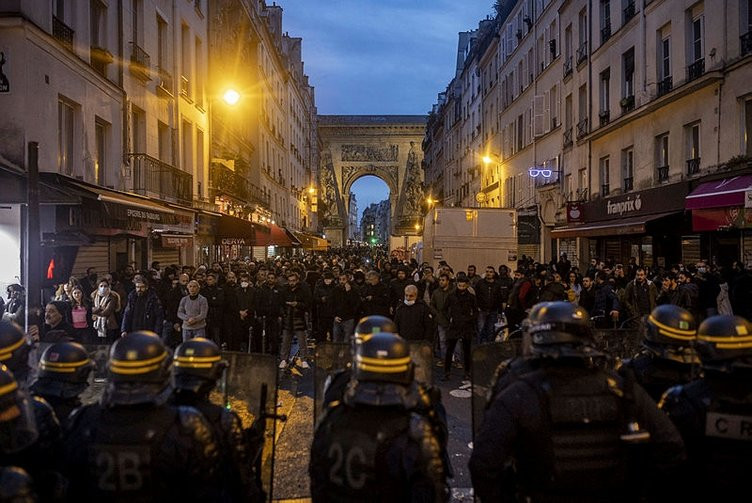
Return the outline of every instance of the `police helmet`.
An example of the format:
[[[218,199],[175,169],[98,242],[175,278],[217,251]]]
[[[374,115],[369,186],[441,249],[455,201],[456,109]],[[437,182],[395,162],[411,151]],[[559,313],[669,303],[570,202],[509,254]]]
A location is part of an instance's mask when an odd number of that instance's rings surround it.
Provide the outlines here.
[[[11,371],[18,371],[25,368],[28,364],[28,356],[30,348],[23,331],[21,327],[15,323],[3,319],[0,323],[0,363],[6,365]]]
[[[663,346],[667,345],[685,347],[690,345],[695,340],[696,336],[697,328],[695,320],[692,314],[686,310],[678,306],[670,304],[665,304],[656,307],[647,318],[646,323],[646,329],[644,337],[646,345],[651,346]]]
[[[43,353],[40,360],[38,378],[31,388],[36,393],[43,395],[50,395],[62,398],[73,398],[83,392],[88,385],[88,378],[95,366],[87,351],[81,344],[74,342],[59,342],[48,347]]]
[[[696,349],[702,363],[703,367],[719,370],[729,370],[733,366],[740,364],[752,365],[752,323],[742,317],[730,315],[719,315],[708,318],[699,325],[697,336]]]
[[[175,387],[180,390],[199,392],[202,388],[209,389],[220,379],[224,370],[228,368],[228,363],[221,357],[219,347],[209,339],[197,337],[180,344],[176,349],[173,362],[173,372]]]
[[[161,340],[153,331],[137,331],[126,335],[117,340],[112,346],[108,363],[110,379],[113,383],[126,383],[139,382],[159,384],[166,382],[169,378],[171,363],[166,347]]]
[[[33,444],[38,439],[38,432],[32,406],[31,398],[22,390],[12,373],[6,366],[0,364],[0,454],[9,454],[18,452]]]
[[[579,346],[590,345],[594,342],[588,314],[585,309],[568,302],[558,301],[556,302],[544,302],[536,304],[531,310],[525,325],[525,335],[530,339],[530,349],[533,354],[540,354],[553,352],[559,352],[560,346]]]
[[[365,335],[369,335],[382,332],[385,332],[393,334],[397,334],[397,328],[395,323],[388,317],[377,315],[372,315],[363,318],[360,320],[355,328],[355,338],[359,338]]]
[[[37,502],[38,498],[34,490],[33,482],[30,476],[24,469],[14,466],[8,466],[0,469],[0,501],[4,502],[23,503],[30,503]]]
[[[386,332],[378,332],[362,336],[356,343],[353,365],[353,378],[359,381],[365,381],[388,382],[402,384],[409,384],[413,381],[414,371],[414,365],[411,359],[408,343],[398,335]]]

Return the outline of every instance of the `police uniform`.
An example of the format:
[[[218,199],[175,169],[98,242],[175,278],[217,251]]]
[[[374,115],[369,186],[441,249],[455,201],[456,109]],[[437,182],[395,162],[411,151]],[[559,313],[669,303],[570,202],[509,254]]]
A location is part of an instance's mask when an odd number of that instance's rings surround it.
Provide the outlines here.
[[[623,376],[627,372],[632,372],[634,378],[648,393],[653,400],[658,402],[666,390],[673,386],[688,383],[698,375],[699,361],[692,346],[696,337],[696,323],[691,313],[675,305],[665,304],[655,308],[646,320],[642,350],[633,358],[625,360],[619,371]]]
[[[708,318],[699,327],[696,348],[702,363],[704,377],[688,384],[670,389],[659,404],[677,426],[686,444],[689,456],[685,483],[676,488],[685,491],[685,497],[710,501],[749,501],[748,481],[750,461],[752,457],[752,323],[738,316],[722,315]]]
[[[598,501],[634,501],[642,491],[641,482],[647,478],[665,476],[662,470],[680,463],[684,453],[681,439],[673,426],[639,385],[625,380],[595,364],[587,312],[565,301],[536,304],[530,315],[531,360],[512,360],[516,369],[507,375],[487,409],[481,429],[475,439],[469,466],[476,496],[482,501],[497,501],[517,497],[528,498],[533,501],[554,500]],[[515,480],[509,478],[511,465],[515,465]]]
[[[218,458],[218,449],[209,426],[203,416],[192,407],[165,405],[170,392],[169,382],[171,361],[164,345],[156,334],[144,331],[131,333],[121,338],[112,346],[108,368],[110,381],[101,402],[80,408],[71,416],[69,431],[66,441],[65,466],[71,485],[71,500],[123,502],[217,500],[219,493],[215,476]]]
[[[194,407],[201,412],[211,426],[215,438],[220,447],[221,455],[219,473],[221,484],[223,501],[264,501],[263,490],[257,481],[258,477],[254,478],[253,467],[263,445],[263,418],[258,424],[262,426],[243,431],[241,420],[235,412],[213,403],[209,399],[209,394],[228,367],[228,363],[221,357],[219,348],[213,341],[203,338],[194,338],[179,345],[175,352],[173,373],[175,386],[172,402],[177,405]]]
[[[352,376],[341,400],[335,400],[327,406],[314,434],[309,469],[313,501],[332,502],[359,501],[447,501],[448,489],[439,442],[427,420],[419,414],[411,411],[413,368],[407,343],[398,336],[387,333],[377,333],[362,338],[357,346]]]

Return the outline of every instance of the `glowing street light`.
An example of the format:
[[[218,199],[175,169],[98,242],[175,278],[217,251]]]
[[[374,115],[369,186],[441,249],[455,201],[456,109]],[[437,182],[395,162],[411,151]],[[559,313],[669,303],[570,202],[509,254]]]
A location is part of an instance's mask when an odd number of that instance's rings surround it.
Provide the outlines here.
[[[226,90],[223,95],[223,99],[226,104],[230,106],[235,106],[239,101],[241,96],[239,92],[232,88]]]
[[[314,187],[310,187],[308,190],[309,194],[313,194],[315,193],[315,189]]]
[[[491,164],[493,163],[493,159],[489,156],[488,155],[484,155],[482,158],[482,162],[487,165]]]

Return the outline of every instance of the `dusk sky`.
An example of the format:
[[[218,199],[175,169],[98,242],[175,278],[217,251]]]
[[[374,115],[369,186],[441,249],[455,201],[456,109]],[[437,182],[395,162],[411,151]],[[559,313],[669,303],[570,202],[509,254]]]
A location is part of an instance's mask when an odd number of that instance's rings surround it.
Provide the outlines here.
[[[283,7],[283,30],[294,36],[302,37],[305,69],[315,90],[319,114],[426,114],[454,74],[458,32],[477,28],[478,21],[492,13],[493,0],[284,0],[277,3]],[[359,209],[385,198],[388,191],[385,184],[373,176],[358,180],[355,186]]]

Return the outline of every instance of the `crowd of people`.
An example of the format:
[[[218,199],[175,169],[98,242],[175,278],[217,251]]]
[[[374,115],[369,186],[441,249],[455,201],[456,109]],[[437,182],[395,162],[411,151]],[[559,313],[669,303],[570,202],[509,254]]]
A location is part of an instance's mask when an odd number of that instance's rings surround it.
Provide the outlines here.
[[[248,259],[199,267],[155,264],[139,272],[132,266],[101,276],[92,268],[48,293],[42,330],[24,333],[17,324],[24,316],[23,287],[11,284],[0,327],[0,463],[0,481],[13,492],[52,501],[120,496],[148,501],[175,497],[174,486],[180,486],[180,498],[213,501],[255,501],[263,498],[257,461],[263,444],[265,416],[244,430],[237,415],[208,398],[227,367],[221,349],[276,354],[280,369],[314,364],[309,347],[328,341],[355,343],[352,365],[331,378],[314,438],[309,470],[314,501],[385,501],[410,495],[423,501],[447,501],[452,467],[447,450],[449,434],[438,388],[415,381],[408,342],[431,343],[441,380],[449,380],[454,367],[469,381],[472,376],[472,348],[478,344],[524,334],[525,352],[499,366],[493,383],[474,383],[490,387],[489,400],[469,466],[477,496],[483,501],[526,498],[531,500],[632,501],[669,496],[673,481],[719,468],[718,481],[733,489],[736,462],[749,454],[749,370],[752,366],[752,327],[746,319],[752,306],[752,268],[720,268],[706,262],[660,270],[593,259],[583,272],[564,255],[545,265],[523,256],[513,271],[506,265],[485,267],[482,276],[474,265],[456,273],[450,264],[429,265],[390,257],[384,249],[364,247],[256,261]],[[638,327],[644,338],[642,351],[616,369],[595,344],[593,328]],[[111,344],[106,391],[98,403],[82,406],[81,397],[94,364],[81,344]],[[28,358],[36,341],[50,343],[37,364]],[[708,414],[730,428],[705,428]],[[707,463],[728,454],[732,465]]]

